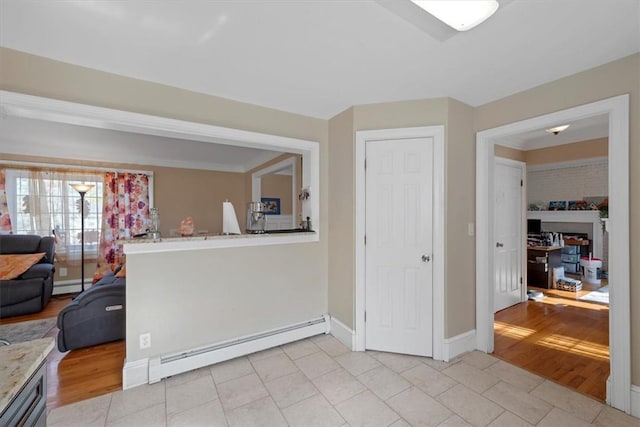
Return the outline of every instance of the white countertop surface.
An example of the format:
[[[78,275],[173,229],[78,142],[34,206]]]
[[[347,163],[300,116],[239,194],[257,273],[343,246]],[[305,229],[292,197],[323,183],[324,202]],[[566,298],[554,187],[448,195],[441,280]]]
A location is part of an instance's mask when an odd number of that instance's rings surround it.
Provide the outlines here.
[[[315,242],[319,240],[318,234],[314,231],[299,231],[301,232],[285,233],[245,234],[237,235],[199,235],[179,237],[162,237],[159,239],[149,239],[145,238],[125,240],[123,241],[125,254],[131,254],[163,252],[186,250],[243,247],[298,243]]]
[[[50,337],[30,341],[18,343],[6,346],[0,346],[0,413],[3,412],[37,369],[49,353],[54,347],[54,339]]]

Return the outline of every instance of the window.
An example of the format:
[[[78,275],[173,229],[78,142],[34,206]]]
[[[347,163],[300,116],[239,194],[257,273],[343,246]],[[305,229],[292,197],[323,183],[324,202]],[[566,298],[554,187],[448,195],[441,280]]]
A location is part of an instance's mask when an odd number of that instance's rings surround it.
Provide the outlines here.
[[[28,170],[6,169],[7,200],[15,234],[51,235],[53,230],[57,238],[56,253],[59,257],[65,257],[69,260],[80,260],[82,224],[80,194],[69,185],[81,182],[95,185],[85,196],[84,223],[85,256],[96,256],[99,247],[102,222],[102,196],[103,174],[99,172],[69,172],[53,170]]]

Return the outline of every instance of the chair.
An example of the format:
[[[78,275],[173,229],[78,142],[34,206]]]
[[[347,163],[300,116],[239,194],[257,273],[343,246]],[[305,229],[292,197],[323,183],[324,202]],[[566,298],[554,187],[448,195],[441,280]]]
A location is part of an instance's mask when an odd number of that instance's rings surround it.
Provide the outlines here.
[[[57,339],[57,347],[61,352],[124,339],[126,326],[125,293],[126,279],[115,277],[116,272],[109,272],[102,279],[79,295],[58,314],[57,325],[59,329]]]
[[[44,252],[45,256],[41,260],[15,279],[7,280],[0,280],[0,318],[36,313],[42,311],[49,301],[53,291],[53,278],[55,270],[54,263],[54,238],[49,236],[42,237],[35,235],[0,235],[0,254],[28,254]]]

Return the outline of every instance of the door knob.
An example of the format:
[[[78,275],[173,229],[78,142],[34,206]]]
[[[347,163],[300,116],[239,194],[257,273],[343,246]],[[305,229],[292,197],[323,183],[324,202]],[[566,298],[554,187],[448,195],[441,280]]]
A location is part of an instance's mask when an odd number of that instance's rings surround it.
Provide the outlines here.
[[[497,249],[498,248],[504,247],[504,244],[499,242],[497,242],[496,245]]]
[[[430,260],[430,256],[426,255],[422,255],[421,259],[422,259],[423,262],[429,262]]]

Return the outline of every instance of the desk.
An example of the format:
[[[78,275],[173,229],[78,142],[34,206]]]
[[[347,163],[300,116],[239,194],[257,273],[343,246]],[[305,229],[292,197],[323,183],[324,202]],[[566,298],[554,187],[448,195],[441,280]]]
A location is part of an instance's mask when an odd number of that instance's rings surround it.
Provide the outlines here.
[[[527,286],[531,286],[548,289],[553,288],[553,268],[561,267],[561,252],[562,248],[558,246],[529,246],[527,249]]]

